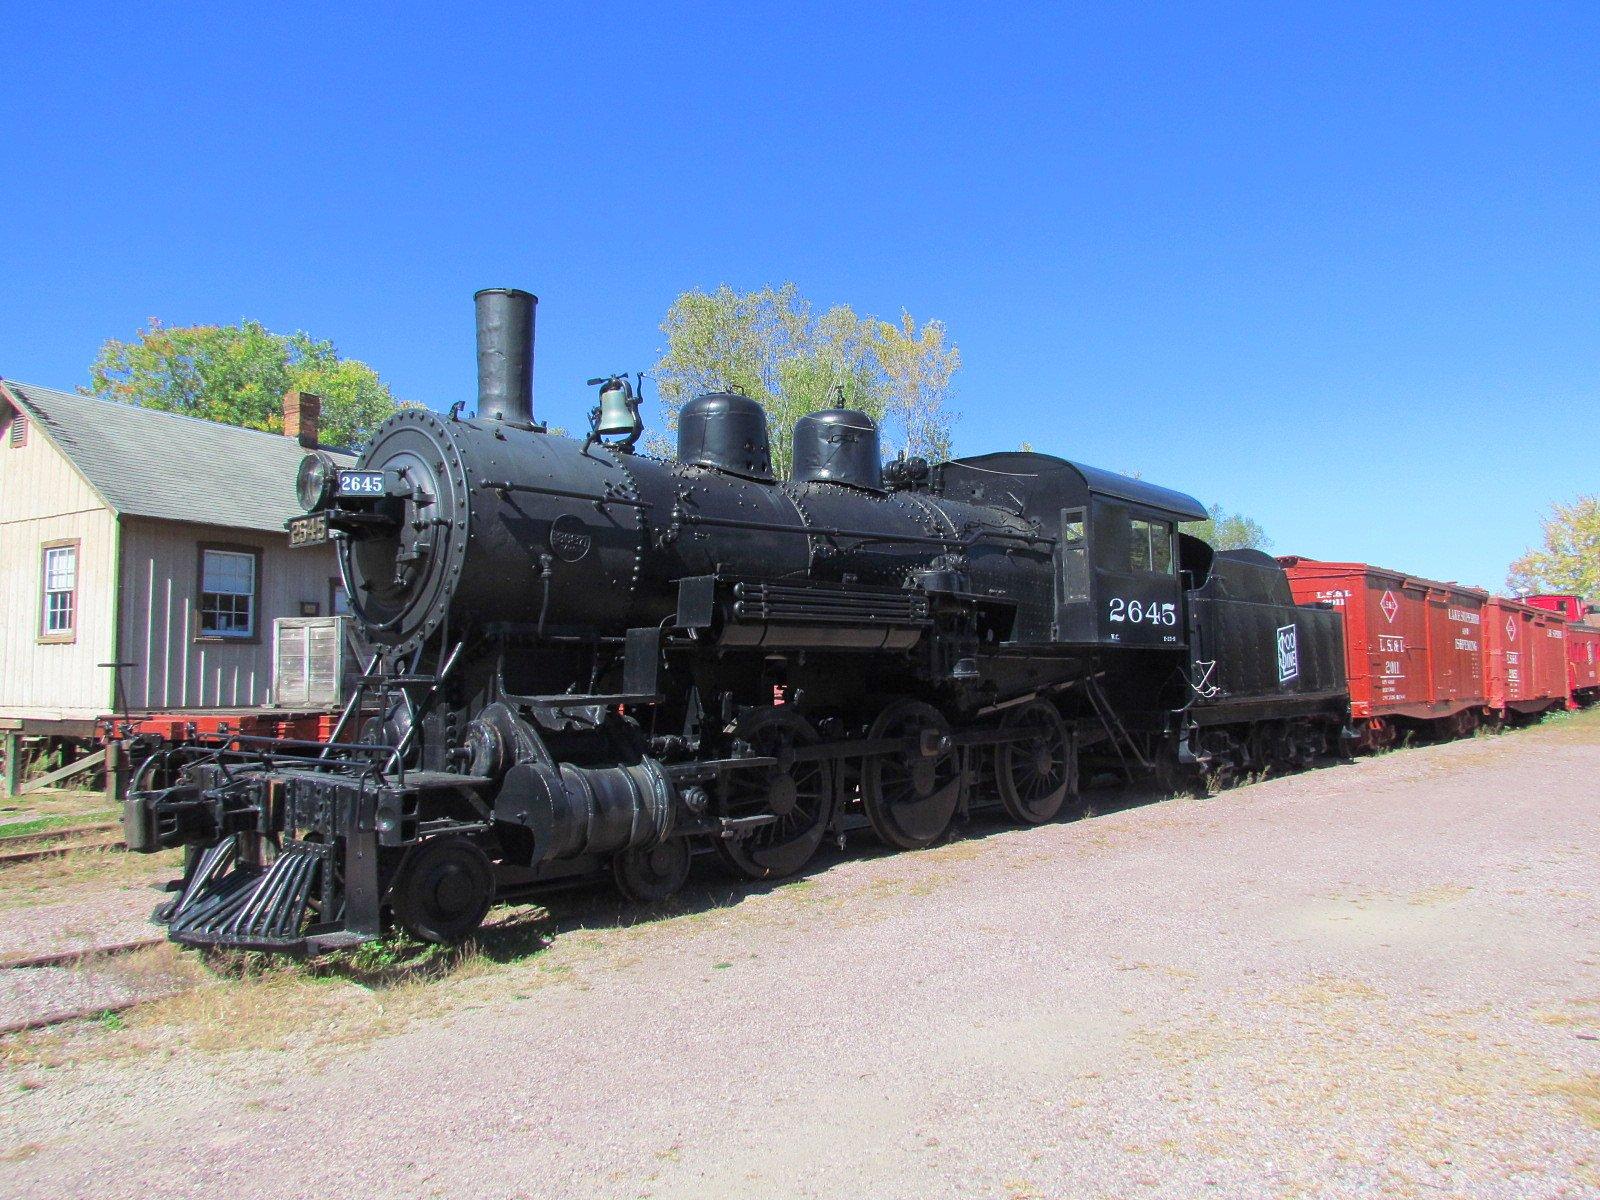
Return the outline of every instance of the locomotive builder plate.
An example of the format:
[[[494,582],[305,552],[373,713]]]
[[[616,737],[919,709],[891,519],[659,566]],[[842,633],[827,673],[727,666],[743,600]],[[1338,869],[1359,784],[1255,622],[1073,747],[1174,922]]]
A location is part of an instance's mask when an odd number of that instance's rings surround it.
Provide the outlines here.
[[[557,517],[551,526],[549,537],[551,548],[557,557],[567,562],[577,562],[587,555],[594,539],[582,519],[569,513]]]
[[[289,544],[291,548],[304,548],[323,544],[328,541],[328,518],[324,512],[290,519],[288,523]]]

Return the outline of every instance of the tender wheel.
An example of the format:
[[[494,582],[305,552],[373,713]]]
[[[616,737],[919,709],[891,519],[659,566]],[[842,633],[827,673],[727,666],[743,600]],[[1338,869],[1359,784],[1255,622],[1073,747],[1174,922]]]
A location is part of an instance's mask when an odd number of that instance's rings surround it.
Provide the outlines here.
[[[450,944],[463,940],[478,928],[494,898],[494,878],[491,863],[480,847],[460,836],[435,837],[411,847],[400,865],[390,891],[389,902],[397,922],[416,939],[428,942]]]
[[[648,904],[660,902],[677,892],[684,884],[689,874],[691,854],[687,839],[674,836],[651,848],[625,850],[614,857],[612,867],[616,884],[625,897],[633,902]]]
[[[1070,734],[1056,707],[1047,701],[1035,700],[1012,711],[1003,723],[1007,729],[1028,733],[1026,739],[1000,744],[994,755],[996,785],[1005,811],[1013,820],[1027,824],[1041,824],[1056,818],[1076,780]]]
[[[779,759],[775,769],[731,772],[723,782],[718,812],[729,819],[775,813],[778,820],[755,827],[740,838],[715,840],[716,854],[735,871],[751,879],[769,879],[790,875],[802,869],[818,850],[833,814],[834,788],[832,764],[826,761],[792,761],[794,749],[815,745],[820,739],[810,723],[789,705],[753,709],[740,720],[733,736],[747,744],[754,755]]]
[[[875,832],[887,844],[902,849],[918,849],[932,844],[945,833],[961,800],[964,780],[959,750],[952,744],[950,725],[939,711],[926,703],[901,699],[888,705],[873,723],[867,739],[916,739],[917,745],[908,752],[874,755],[866,759],[861,786],[863,806]]]

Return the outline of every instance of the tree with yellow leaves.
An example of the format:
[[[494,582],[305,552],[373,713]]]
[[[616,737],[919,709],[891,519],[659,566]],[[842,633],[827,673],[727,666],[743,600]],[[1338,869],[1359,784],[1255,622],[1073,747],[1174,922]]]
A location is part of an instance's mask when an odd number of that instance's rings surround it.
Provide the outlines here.
[[[1545,592],[1568,593],[1591,599],[1600,598],[1600,495],[1584,495],[1567,504],[1555,503],[1544,523],[1544,547],[1529,549],[1511,565],[1507,578],[1507,587],[1517,595]]]
[[[683,403],[704,392],[735,390],[756,400],[768,414],[773,467],[782,477],[790,468],[792,427],[798,417],[842,402],[886,425],[885,446],[937,460],[950,455],[952,415],[944,406],[960,357],[941,322],[929,321],[919,328],[908,313],[897,324],[858,314],[848,305],[837,305],[818,315],[793,283],[742,293],[724,285],[711,292],[696,290],[679,295],[661,324],[668,343],[653,372],[671,428]],[[652,453],[670,454],[670,443],[656,437],[647,444]]]

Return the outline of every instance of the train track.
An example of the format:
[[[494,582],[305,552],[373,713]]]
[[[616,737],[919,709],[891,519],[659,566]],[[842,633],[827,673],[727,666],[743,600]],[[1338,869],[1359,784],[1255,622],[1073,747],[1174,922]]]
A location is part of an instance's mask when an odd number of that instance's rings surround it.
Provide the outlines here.
[[[98,958],[115,956],[152,946],[162,945],[167,939],[158,935],[116,943],[65,950],[24,957],[0,959],[0,970],[15,970],[64,966]]]
[[[49,843],[67,837],[79,837],[92,834],[107,833],[121,828],[116,820],[105,821],[47,829],[25,834],[5,836],[0,829],[0,850],[20,846],[35,846]]]
[[[107,826],[103,832],[117,831],[116,836],[61,842],[35,842],[24,850],[0,852],[0,868],[46,859],[64,856],[76,851],[113,849],[122,847],[124,843],[117,825]],[[10,839],[0,839],[0,844],[24,841],[22,837]]]
[[[0,960],[0,971],[22,970],[74,966],[163,944],[166,939],[160,935],[116,943]],[[151,995],[138,996],[124,1000],[48,1011],[0,1023],[0,1036],[28,1031],[76,1020],[94,1020],[177,994],[185,989],[176,989]]]

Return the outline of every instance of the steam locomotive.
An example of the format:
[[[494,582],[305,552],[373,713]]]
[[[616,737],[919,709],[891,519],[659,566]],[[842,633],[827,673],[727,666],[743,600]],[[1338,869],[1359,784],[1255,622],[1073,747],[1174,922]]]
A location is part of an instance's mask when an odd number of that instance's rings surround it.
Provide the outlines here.
[[[603,379],[586,438],[556,436],[533,419],[534,296],[511,288],[476,294],[479,394],[475,416],[406,408],[383,423],[352,468],[316,451],[301,465],[293,545],[332,540],[371,663],[328,745],[238,738],[224,748],[176,747],[147,759],[132,784],[123,822],[130,849],[187,848],[184,875],[158,916],[179,943],[311,953],[351,945],[397,926],[422,939],[449,943],[471,935],[493,903],[547,883],[608,874],[632,900],[657,902],[684,884],[694,852],[708,849],[744,878],[769,879],[800,872],[824,842],[864,828],[895,848],[930,846],[963,814],[991,805],[1021,824],[1049,822],[1077,797],[1081,763],[1100,761],[1174,777],[1211,766],[1303,762],[1336,746],[1347,710],[1340,619],[1325,607],[1295,604],[1279,564],[1256,551],[1216,552],[1178,527],[1206,515],[1191,496],[1045,454],[1009,451],[933,464],[903,454],[885,466],[874,421],[843,407],[803,416],[794,426],[792,478],[774,477],[764,410],[739,393],[704,394],[681,409],[675,462],[638,454],[639,398],[626,377]]]

